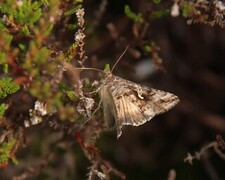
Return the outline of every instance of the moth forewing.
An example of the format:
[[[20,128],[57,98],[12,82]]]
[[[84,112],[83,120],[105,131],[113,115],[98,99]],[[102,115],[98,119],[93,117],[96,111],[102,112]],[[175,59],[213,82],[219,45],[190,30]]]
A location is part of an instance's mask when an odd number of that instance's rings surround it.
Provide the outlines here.
[[[115,103],[113,99],[113,97],[110,90],[109,86],[105,85],[102,85],[99,92],[103,108],[103,114],[105,123],[106,121],[107,127],[108,128],[113,128],[115,124],[115,117],[117,116],[116,112],[117,114]]]
[[[136,105],[140,107],[145,116],[153,117],[156,115],[163,113],[169,110],[175,106],[179,101],[179,98],[173,94],[171,93],[143,86],[142,85],[143,95],[145,98],[143,99],[144,101],[141,106],[140,101],[140,100],[135,102]]]

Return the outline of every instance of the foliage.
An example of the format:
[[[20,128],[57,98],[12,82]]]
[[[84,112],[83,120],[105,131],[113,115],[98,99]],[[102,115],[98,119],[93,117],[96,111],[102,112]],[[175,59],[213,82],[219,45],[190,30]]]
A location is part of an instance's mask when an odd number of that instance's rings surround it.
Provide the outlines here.
[[[0,98],[2,99],[6,97],[8,96],[6,95],[12,94],[18,91],[20,87],[19,86],[19,85],[13,82],[12,78],[4,78],[0,79]]]
[[[71,99],[69,100],[76,101],[77,100],[77,96],[75,96],[73,91],[66,91],[67,96]]]
[[[69,16],[76,13],[78,9],[82,8],[82,5],[80,4],[71,9],[66,11],[64,14],[66,15],[64,16]]]
[[[7,104],[3,103],[1,104],[0,105],[0,119],[2,119],[6,110],[7,110],[8,106]]]
[[[170,11],[170,9],[162,9],[164,10],[159,10],[155,11],[152,15],[152,18],[162,18],[164,16],[169,15]]]
[[[18,161],[12,152],[14,147],[15,147],[17,141],[15,141],[17,140],[12,138],[9,142],[5,142],[0,145],[0,166],[1,166],[6,163],[7,165],[9,160],[9,159],[13,159],[12,160],[14,164],[18,164]]]
[[[33,2],[30,0],[16,1],[18,0],[11,0],[13,1],[8,1],[8,3],[1,3],[0,2],[1,12],[8,15],[6,17],[5,15],[5,20],[7,17],[7,24],[3,25],[5,24],[1,23],[0,27],[2,27],[1,30],[4,30],[4,26],[5,27],[8,25],[16,26],[17,28],[21,30],[21,31],[25,36],[29,36],[30,34],[29,28],[32,28],[36,22],[40,19],[41,15],[41,6],[43,5],[42,1],[37,1]]]
[[[154,3],[159,4],[161,1],[162,0],[153,0]]]
[[[4,103],[3,103],[1,104],[0,105],[0,118],[3,118],[3,116],[5,112],[8,107],[8,105]]]
[[[189,16],[192,11],[192,7],[188,2],[184,2],[181,4],[182,16],[187,17],[188,17],[188,14]]]
[[[129,17],[131,19],[136,22],[142,23],[143,21],[142,15],[140,14],[141,13],[137,14],[130,9],[129,5],[125,5],[125,7],[124,11],[127,17]]]

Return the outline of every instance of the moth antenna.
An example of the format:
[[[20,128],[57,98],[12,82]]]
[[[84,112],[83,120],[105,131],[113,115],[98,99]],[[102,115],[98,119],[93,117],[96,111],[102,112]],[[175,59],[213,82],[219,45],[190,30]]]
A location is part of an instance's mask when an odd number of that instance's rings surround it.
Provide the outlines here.
[[[113,66],[111,70],[112,73],[114,69],[123,56],[126,52],[129,47],[129,45],[127,45],[126,49],[125,49],[116,62]]]
[[[104,73],[103,70],[97,69],[98,68],[93,68],[89,67],[91,68],[87,67],[88,68],[84,67],[79,68],[72,66],[70,63],[63,61],[62,60],[61,65],[67,69],[70,69],[75,68],[77,70],[92,70]]]
[[[87,68],[84,67],[80,68],[75,68],[78,70],[92,70],[97,71],[103,73],[104,73],[104,71],[96,68]]]

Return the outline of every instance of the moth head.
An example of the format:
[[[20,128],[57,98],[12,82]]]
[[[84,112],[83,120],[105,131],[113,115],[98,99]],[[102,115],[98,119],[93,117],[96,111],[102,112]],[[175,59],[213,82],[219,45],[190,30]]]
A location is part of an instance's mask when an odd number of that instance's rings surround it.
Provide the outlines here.
[[[111,79],[112,75],[113,77],[111,70],[110,69],[110,65],[108,64],[106,64],[103,72],[104,72],[104,78],[102,79],[105,79],[106,82],[108,80]]]

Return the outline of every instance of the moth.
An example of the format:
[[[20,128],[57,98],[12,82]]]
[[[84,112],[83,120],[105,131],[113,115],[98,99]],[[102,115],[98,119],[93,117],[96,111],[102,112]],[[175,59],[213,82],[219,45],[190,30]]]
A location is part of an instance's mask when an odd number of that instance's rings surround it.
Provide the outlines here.
[[[150,120],[156,115],[163,113],[174,107],[179,101],[179,99],[176,95],[166,92],[141,85],[114,75],[110,72],[105,72],[105,78],[101,81],[101,85],[99,90],[100,98],[102,103],[103,109],[103,116],[108,128],[116,127],[117,133],[117,138],[121,137],[122,131],[122,127],[125,125],[137,126],[141,125]]]
[[[117,138],[121,137],[122,131],[122,127],[125,125],[139,126],[150,120],[157,115],[165,112],[172,108],[179,102],[179,98],[175,95],[171,93],[147,87],[133,82],[119,77],[112,74],[113,70],[127,50],[129,46],[129,44],[113,66],[110,72],[108,66],[107,71],[104,71],[104,78],[100,81],[100,86],[97,90],[99,93],[100,99],[100,103],[103,107],[103,113],[104,119],[108,128],[110,129],[115,127],[117,131]],[[98,71],[102,73],[102,70],[97,69],[93,68],[81,68],[79,69],[94,70]],[[98,107],[93,114],[100,108]]]

